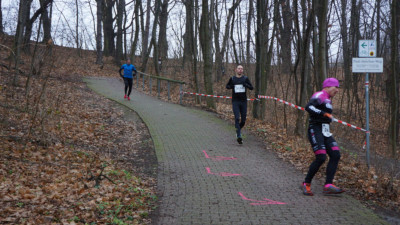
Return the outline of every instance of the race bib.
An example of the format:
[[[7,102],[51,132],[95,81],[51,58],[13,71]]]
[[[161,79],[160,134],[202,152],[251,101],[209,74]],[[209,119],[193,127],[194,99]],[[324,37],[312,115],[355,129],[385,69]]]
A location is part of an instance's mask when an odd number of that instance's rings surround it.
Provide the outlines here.
[[[330,133],[330,128],[329,124],[322,124],[322,132],[325,137],[329,137],[332,136],[332,133]]]
[[[241,84],[235,85],[235,89],[234,87],[235,93],[244,93],[245,91],[245,87]]]

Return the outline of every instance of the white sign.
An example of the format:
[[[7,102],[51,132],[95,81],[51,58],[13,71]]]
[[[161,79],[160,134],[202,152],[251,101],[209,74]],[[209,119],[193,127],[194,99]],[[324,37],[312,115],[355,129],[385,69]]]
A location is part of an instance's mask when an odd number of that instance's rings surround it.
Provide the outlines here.
[[[383,58],[352,58],[352,72],[355,73],[383,73]]]
[[[374,40],[359,40],[359,57],[376,57],[376,41]]]

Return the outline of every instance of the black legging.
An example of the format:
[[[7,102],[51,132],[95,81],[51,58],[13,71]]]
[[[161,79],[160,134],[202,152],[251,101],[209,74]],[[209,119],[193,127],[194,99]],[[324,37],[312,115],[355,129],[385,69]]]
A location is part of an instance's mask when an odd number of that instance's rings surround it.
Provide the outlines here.
[[[241,137],[241,128],[245,125],[247,113],[247,101],[232,101],[232,105],[235,119],[235,126],[237,134],[237,137]]]
[[[326,155],[327,153],[329,157],[329,161],[326,170],[326,180],[325,184],[332,184],[338,165],[341,156],[340,154],[340,150],[335,139],[331,136],[326,138],[322,133],[322,124],[310,124],[308,131],[308,137],[311,144],[314,152],[317,158],[310,164],[309,170],[305,179],[305,183],[311,183],[314,176],[325,161],[327,157]]]
[[[125,91],[125,95],[127,95],[129,97],[131,93],[133,81],[133,78],[128,78],[124,77]]]

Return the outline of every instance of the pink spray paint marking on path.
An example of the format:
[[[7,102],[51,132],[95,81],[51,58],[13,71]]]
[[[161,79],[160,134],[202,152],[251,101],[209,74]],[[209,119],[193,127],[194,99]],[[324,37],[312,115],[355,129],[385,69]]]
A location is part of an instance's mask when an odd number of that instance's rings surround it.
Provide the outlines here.
[[[235,174],[224,172],[216,173],[212,173],[210,168],[208,167],[206,167],[207,173],[209,174],[221,176],[241,176],[241,174]]]
[[[205,150],[203,150],[204,153],[206,158],[207,158],[211,159],[215,161],[230,160],[234,160],[238,158],[233,157],[229,157],[219,156],[211,157],[207,154]]]
[[[241,192],[238,192],[239,196],[241,196],[242,199],[247,201],[251,201],[250,205],[280,205],[287,204],[287,203],[276,201],[265,198],[263,199],[265,200],[258,200],[246,198]]]

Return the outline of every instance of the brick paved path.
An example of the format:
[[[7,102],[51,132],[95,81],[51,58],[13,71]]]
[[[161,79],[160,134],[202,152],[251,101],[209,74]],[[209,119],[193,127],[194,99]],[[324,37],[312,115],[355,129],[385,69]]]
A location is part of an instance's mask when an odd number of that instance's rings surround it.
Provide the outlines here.
[[[161,101],[156,98],[148,96],[134,90],[131,96],[131,101],[124,100],[122,90],[123,85],[120,80],[108,78],[91,78],[86,81],[95,91],[136,111],[147,125],[149,129],[154,142],[159,163],[158,182],[158,188],[161,194],[159,210],[159,215],[154,224],[174,225],[179,224],[319,224],[385,224],[385,221],[351,197],[345,194],[339,197],[322,195],[322,183],[315,180],[313,184],[314,197],[303,196],[299,186],[305,176],[289,164],[278,158],[268,146],[264,146],[257,138],[245,132],[246,137],[243,145],[238,145],[235,140],[234,126],[218,118],[212,113],[207,112]]]

